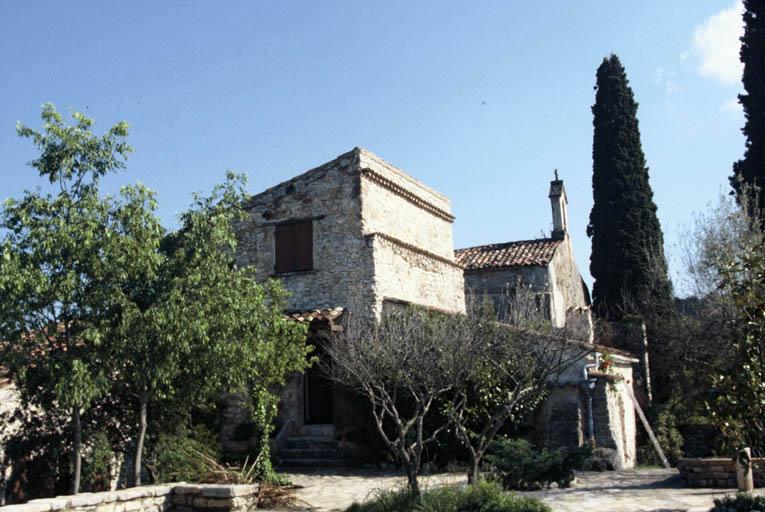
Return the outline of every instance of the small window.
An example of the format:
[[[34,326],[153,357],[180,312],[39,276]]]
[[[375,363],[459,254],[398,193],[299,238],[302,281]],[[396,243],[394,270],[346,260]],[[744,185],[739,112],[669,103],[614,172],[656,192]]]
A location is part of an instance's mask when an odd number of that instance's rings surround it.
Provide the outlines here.
[[[312,221],[277,225],[275,231],[275,273],[281,273],[308,270],[313,269],[312,252]]]

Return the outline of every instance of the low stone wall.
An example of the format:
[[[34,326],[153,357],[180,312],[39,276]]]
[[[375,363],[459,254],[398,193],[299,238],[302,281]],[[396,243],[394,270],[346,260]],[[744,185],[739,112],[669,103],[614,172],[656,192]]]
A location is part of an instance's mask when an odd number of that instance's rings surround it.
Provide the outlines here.
[[[258,485],[218,485],[178,483],[134,488],[110,492],[86,493],[75,495],[33,500],[23,504],[0,507],[0,512],[179,512],[212,512],[245,511],[256,505],[259,489]]]
[[[677,466],[681,476],[686,485],[690,487],[721,488],[737,488],[735,465],[731,458],[684,458],[679,460]],[[765,487],[765,458],[752,458],[754,485],[757,489]]]

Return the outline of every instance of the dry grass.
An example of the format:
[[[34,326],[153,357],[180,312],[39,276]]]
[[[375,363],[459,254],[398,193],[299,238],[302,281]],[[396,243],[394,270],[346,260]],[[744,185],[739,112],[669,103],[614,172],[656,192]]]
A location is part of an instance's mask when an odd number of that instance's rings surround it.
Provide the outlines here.
[[[222,464],[210,456],[196,450],[192,450],[191,456],[197,460],[200,470],[193,480],[197,483],[242,485],[258,483],[259,487],[256,504],[256,508],[302,509],[312,508],[310,504],[296,497],[295,492],[302,487],[293,485],[277,485],[258,480],[257,466],[262,452],[251,463],[247,457],[241,467]]]

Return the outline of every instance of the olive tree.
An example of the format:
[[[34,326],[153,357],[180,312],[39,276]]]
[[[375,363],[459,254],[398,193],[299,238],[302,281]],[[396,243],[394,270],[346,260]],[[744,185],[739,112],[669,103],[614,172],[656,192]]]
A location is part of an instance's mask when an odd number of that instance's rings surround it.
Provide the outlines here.
[[[431,431],[425,429],[425,419],[432,410],[438,398],[451,391],[459,377],[454,373],[464,370],[472,358],[470,343],[474,341],[464,332],[466,325],[462,318],[410,307],[407,311],[392,312],[383,316],[379,321],[367,320],[352,316],[345,320],[342,332],[332,334],[325,343],[325,350],[331,365],[330,371],[333,378],[350,386],[364,397],[370,406],[376,428],[384,442],[403,466],[410,489],[418,496],[420,492],[417,476],[425,446],[435,441],[438,435],[447,425],[442,425]]]
[[[457,380],[451,393],[452,399],[447,408],[447,413],[453,425],[456,435],[467,449],[469,457],[468,482],[478,482],[480,463],[497,434],[509,419],[518,420],[534,409],[545,396],[548,386],[556,381],[562,373],[590,352],[583,343],[567,340],[565,330],[542,332],[495,321],[492,309],[480,301],[471,305],[469,315],[460,318],[465,324],[464,333],[471,338],[469,358],[459,362],[465,367],[455,373]],[[519,310],[514,306],[510,306],[509,311]]]
[[[331,362],[331,374],[335,379],[352,387],[369,403],[377,430],[384,442],[404,468],[410,489],[416,494],[420,493],[417,477],[424,447],[435,441],[439,433],[452,425],[467,448],[470,456],[469,481],[476,482],[481,459],[502,425],[525,405],[530,405],[546,387],[547,383],[588,352],[579,345],[568,343],[560,336],[546,335],[497,322],[492,307],[482,303],[467,314],[448,314],[411,307],[404,312],[390,312],[377,321],[352,317],[345,322],[343,332],[333,334],[326,343],[326,351]],[[425,418],[434,412],[437,403],[446,408],[446,420],[435,428],[425,429]]]

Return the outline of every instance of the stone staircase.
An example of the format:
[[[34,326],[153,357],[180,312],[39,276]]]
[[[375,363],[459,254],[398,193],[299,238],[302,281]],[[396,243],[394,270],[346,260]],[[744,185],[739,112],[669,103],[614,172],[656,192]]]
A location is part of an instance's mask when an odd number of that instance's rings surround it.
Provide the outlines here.
[[[297,427],[295,434],[280,441],[277,455],[278,459],[278,466],[282,468],[307,467],[335,467],[347,465],[347,461],[343,459],[339,444],[335,437],[334,425],[304,425]]]

